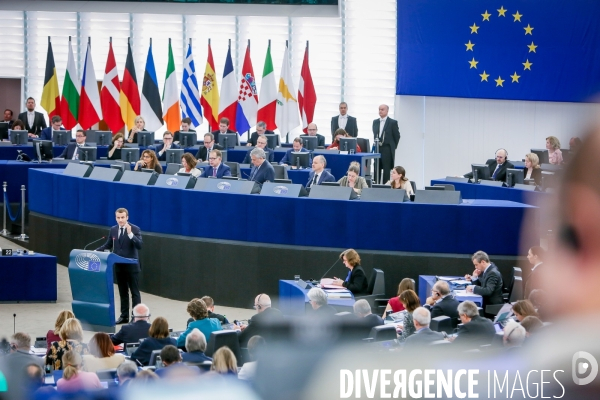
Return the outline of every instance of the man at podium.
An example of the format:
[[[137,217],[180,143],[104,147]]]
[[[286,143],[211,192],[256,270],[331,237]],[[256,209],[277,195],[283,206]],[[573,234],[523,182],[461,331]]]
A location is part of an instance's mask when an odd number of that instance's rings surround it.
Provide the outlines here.
[[[122,257],[139,260],[138,252],[142,247],[143,243],[140,228],[137,226],[128,223],[128,210],[124,208],[120,208],[116,210],[116,217],[117,225],[110,228],[106,243],[95,251],[103,251],[108,249],[112,249],[113,253]],[[131,291],[132,308],[141,303],[141,298],[139,290],[139,277],[140,267],[139,262],[135,264],[114,264],[114,268],[121,301],[121,314],[116,323],[123,324],[129,322],[129,291]]]

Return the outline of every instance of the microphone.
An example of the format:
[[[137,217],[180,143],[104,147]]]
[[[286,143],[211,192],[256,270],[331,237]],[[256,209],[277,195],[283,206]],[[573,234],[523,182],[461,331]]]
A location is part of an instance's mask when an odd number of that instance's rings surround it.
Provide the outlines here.
[[[105,236],[102,237],[89,243],[85,246],[83,250],[86,250],[88,246],[89,246],[102,240],[106,238]]]
[[[334,263],[323,275],[320,279],[320,280],[324,278],[338,262],[340,260],[339,256],[336,261]]]

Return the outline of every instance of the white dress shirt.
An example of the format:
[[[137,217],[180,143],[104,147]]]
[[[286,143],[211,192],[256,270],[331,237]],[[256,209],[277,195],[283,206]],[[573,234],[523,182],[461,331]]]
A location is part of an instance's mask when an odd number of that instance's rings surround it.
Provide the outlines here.
[[[347,124],[348,118],[348,116],[346,115],[339,115],[338,120],[338,125],[340,129],[345,129]]]

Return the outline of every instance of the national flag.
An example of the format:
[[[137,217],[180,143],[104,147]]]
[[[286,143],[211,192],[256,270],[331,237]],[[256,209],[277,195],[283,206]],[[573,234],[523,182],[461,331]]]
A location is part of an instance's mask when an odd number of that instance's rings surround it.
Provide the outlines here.
[[[80,101],[79,118],[79,123],[83,129],[89,129],[95,124],[99,122],[102,118],[102,112],[99,93],[91,55],[91,45],[88,40],[88,43],[86,55],[82,80]]]
[[[231,46],[229,46],[226,59],[223,75],[222,85],[219,104],[219,114],[218,116],[219,120],[223,118],[228,118],[230,123],[231,128],[236,127],[236,119],[238,92],[238,88],[234,73],[231,52]]]
[[[277,87],[274,72],[270,49],[270,44],[267,50],[263,71],[262,80],[259,99],[257,117],[257,121],[261,121],[266,123],[266,129],[273,131],[277,128],[276,119]]]
[[[165,83],[163,93],[163,118],[169,131],[174,132],[180,128],[181,122],[181,114],[179,100],[179,92],[177,86],[174,58],[171,45],[171,41],[169,38],[169,55]]]
[[[60,96],[57,76],[51,43],[49,37],[48,43],[48,47],[43,90],[40,104],[47,112],[50,119],[55,115],[60,115]]]
[[[148,130],[153,131],[160,129],[163,125],[163,114],[155,67],[152,51],[152,43],[150,40],[150,46],[148,51],[146,64],[143,81],[141,104],[141,114],[145,121],[145,126]]]
[[[80,79],[77,73],[72,48],[71,40],[69,40],[69,49],[67,67],[64,79],[61,102],[61,114],[63,125],[68,130],[72,129],[77,125],[78,121],[80,99],[81,85]]]
[[[128,52],[121,87],[119,102],[121,110],[121,116],[127,127],[129,129],[133,128],[135,119],[140,113],[140,96],[137,81],[134,63],[132,55],[131,46],[128,40]]]
[[[258,109],[258,99],[256,85],[256,81],[251,61],[250,52],[250,45],[248,44],[245,55],[242,71],[242,75],[239,88],[238,102],[236,118],[236,130],[240,133],[248,131],[251,127],[256,125],[257,121],[256,117]]]
[[[192,122],[192,126],[197,127],[201,125],[203,121],[202,112],[200,102],[200,94],[195,70],[195,66],[192,55],[192,46],[190,41],[185,61],[182,82],[182,87],[180,97],[181,109],[184,118],[190,118]]]
[[[121,115],[119,102],[120,88],[119,76],[112,45],[112,41],[109,44],[109,49],[103,82],[100,95],[102,111],[104,117],[104,121],[106,122],[113,134],[119,131],[124,126],[124,122]]]
[[[309,48],[307,43],[303,62],[301,70],[301,75],[299,83],[298,95],[298,99],[302,123],[303,132],[307,133],[308,124],[313,122],[314,111],[317,99],[315,90],[309,66]]]
[[[300,123],[297,99],[292,96],[297,91],[295,91],[292,80],[291,69],[289,61],[289,50],[287,46],[286,47],[283,59],[282,71],[280,78],[277,96],[276,119],[277,125],[282,136],[287,134],[300,125]]]
[[[209,125],[211,130],[215,130],[219,129],[218,115],[219,103],[219,93],[211,47],[209,41],[208,50],[208,55],[202,85],[202,91],[201,104],[203,108],[205,117]]]

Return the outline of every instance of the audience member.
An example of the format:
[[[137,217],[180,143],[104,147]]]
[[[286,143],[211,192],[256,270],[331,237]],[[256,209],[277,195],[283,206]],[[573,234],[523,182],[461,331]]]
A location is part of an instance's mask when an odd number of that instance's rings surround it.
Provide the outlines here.
[[[432,316],[429,310],[423,307],[418,307],[413,312],[413,321],[415,328],[415,333],[407,338],[406,338],[404,347],[409,349],[429,345],[440,340],[444,340],[444,336],[442,333],[433,331],[429,328]]]
[[[45,366],[42,358],[30,354],[31,342],[31,338],[27,333],[17,332],[11,336],[10,344],[11,352],[6,356],[6,360],[9,365],[20,372],[25,370],[28,365],[33,364],[38,365],[41,369]]]
[[[102,386],[96,373],[83,371],[81,370],[82,364],[82,356],[76,351],[70,350],[65,352],[62,358],[62,362],[65,367],[62,378],[57,381],[56,386],[58,392],[74,392],[82,390],[101,389]]]
[[[195,157],[199,160],[207,161],[209,156],[210,152],[214,150],[224,150],[224,148],[218,144],[215,143],[215,136],[211,133],[206,133],[204,136],[204,143],[203,141],[204,146],[199,149]]]
[[[562,153],[560,149],[560,143],[559,139],[554,136],[550,136],[546,138],[546,149],[548,149],[548,156],[550,164],[558,165],[562,164],[563,160]]]
[[[83,356],[84,365],[83,369],[84,371],[93,372],[106,369],[112,369],[116,368],[125,361],[125,356],[122,354],[116,354],[114,348],[114,347],[108,334],[102,332],[98,332],[93,336],[88,344],[90,354]]]
[[[248,322],[247,326],[242,325],[241,327],[242,331],[239,336],[240,346],[243,347],[247,347],[248,342],[251,337],[257,335],[264,337],[268,337],[269,330],[268,325],[269,322],[277,322],[282,320],[283,316],[280,310],[271,307],[271,298],[266,294],[261,294],[255,297],[254,306],[257,312]]]
[[[256,126],[256,131],[252,133],[249,142],[248,140],[247,146],[257,146],[258,142],[258,138],[265,135],[266,134],[271,134],[275,133],[273,131],[269,131],[266,129],[267,127],[265,122],[261,121],[259,121]]]
[[[363,189],[368,187],[367,183],[364,177],[360,176],[360,165],[357,161],[352,161],[348,169],[347,175],[341,178],[338,182],[343,187],[351,187],[356,193],[360,195]]]
[[[257,361],[262,350],[265,346],[266,341],[262,337],[257,335],[250,338],[248,345],[248,352],[251,360],[244,363],[238,374],[238,378],[243,380],[252,381],[256,375]]]
[[[383,319],[379,316],[375,314],[372,314],[371,305],[364,299],[360,299],[355,302],[353,306],[354,314],[359,318],[360,322],[364,327],[364,338],[369,337],[370,332],[373,327],[383,325],[384,323]]]
[[[220,150],[215,149],[210,152],[209,157],[209,164],[211,165],[202,172],[201,177],[208,177],[221,178],[225,176],[231,176],[231,171],[230,167],[222,162],[222,154]]]
[[[134,168],[134,171],[142,171],[142,169],[153,169],[156,173],[161,174],[163,173],[162,167],[159,162],[154,151],[147,149],[142,152],[141,159],[137,161]]]
[[[526,331],[526,335],[527,337],[531,336],[531,334],[536,332],[540,329],[544,327],[544,325],[542,321],[537,317],[533,316],[527,316],[521,321],[521,325]]]
[[[308,124],[307,129],[307,134],[304,134],[300,135],[300,138],[308,136],[316,136],[317,138],[317,147],[325,147],[325,137],[322,135],[318,134],[318,130],[317,125],[313,122]]]
[[[489,164],[490,174],[492,180],[506,182],[506,170],[510,168],[514,168],[514,165],[507,160],[508,153],[505,149],[501,148],[496,151],[495,156],[495,160]]]
[[[337,313],[337,310],[332,306],[327,303],[327,295],[322,289],[318,288],[311,288],[307,294],[308,299],[311,306],[314,311],[311,315],[318,316],[323,318],[327,318]]]
[[[448,282],[440,280],[435,283],[432,289],[432,296],[427,298],[425,308],[431,311],[431,318],[435,318],[441,316],[446,316],[451,319],[452,327],[456,328],[459,318],[457,310],[459,303],[452,295]]]
[[[536,185],[541,185],[542,175],[541,168],[539,164],[539,157],[534,153],[529,153],[525,155],[525,160],[524,179],[529,180],[533,179]]]
[[[535,310],[533,304],[528,300],[519,300],[512,305],[512,310],[515,315],[516,319],[520,322],[526,317],[530,316],[539,317]]]
[[[340,102],[339,108],[340,114],[332,117],[331,124],[331,133],[334,137],[334,132],[339,129],[343,129],[352,137],[357,137],[358,134],[357,119],[347,114],[348,106],[346,102]]]
[[[80,153],[79,149],[86,146],[86,132],[82,129],[77,129],[75,137],[76,143],[69,143],[67,146],[59,156],[58,158],[68,159],[72,160],[76,160],[80,158]]]
[[[569,151],[574,153],[574,152],[578,150],[582,143],[582,141],[580,138],[576,137],[572,137],[569,142]]]
[[[295,152],[295,153],[300,152],[309,152],[308,150],[303,147],[302,139],[298,137],[293,140],[292,147],[291,149],[287,150],[285,154],[279,163],[281,165],[291,165],[291,168],[294,169],[296,168],[296,165],[292,165],[292,153]],[[310,160],[310,156],[309,154],[309,158]]]
[[[379,117],[373,121],[372,127],[373,137],[379,139],[379,153],[382,155],[379,163],[379,171],[376,171],[376,176],[378,177],[382,176],[381,182],[387,182],[390,178],[389,174],[395,163],[394,164],[396,150],[400,140],[401,135],[400,134],[398,121],[388,117],[389,110],[389,106],[384,104],[379,106]]]
[[[25,127],[24,123],[20,120],[18,119],[13,122],[11,130],[26,130]]]
[[[410,278],[404,278],[399,284],[396,297],[390,298],[388,302],[382,318],[385,318],[388,311],[391,311],[391,313],[395,313],[405,310],[404,306],[399,298],[400,294],[406,290],[415,290],[414,280]]]
[[[409,337],[415,333],[416,329],[413,320],[413,314],[414,310],[420,306],[420,300],[418,296],[415,291],[411,290],[407,290],[402,292],[399,297],[406,310],[401,328],[401,332],[398,341],[405,341]]]
[[[153,350],[160,350],[167,345],[177,345],[177,341],[173,338],[170,337],[168,323],[166,319],[162,317],[158,317],[153,322],[149,330],[149,335],[140,345],[131,356],[131,360],[139,363],[144,366],[148,365]]]
[[[8,128],[11,129],[14,122],[12,118],[13,118],[13,111],[10,109],[5,109],[2,122],[8,123]]]
[[[149,370],[143,370],[139,371],[134,379],[130,383],[130,387],[146,387],[150,383],[160,380],[160,378],[154,371],[147,369]]]
[[[346,288],[355,295],[365,294],[367,290],[368,286],[367,278],[363,269],[360,265],[361,260],[359,254],[353,249],[347,249],[340,254],[340,258],[343,262],[344,266],[350,270],[344,280],[334,277],[332,284],[337,286],[341,286]]]
[[[467,286],[467,292],[477,294],[482,296],[483,306],[498,304],[503,304],[502,290],[503,284],[502,277],[495,264],[490,262],[489,256],[484,251],[478,251],[472,255],[472,259],[475,269],[472,275],[465,275],[465,279],[472,282],[474,284]]]
[[[46,399],[56,393],[55,389],[51,386],[45,384],[45,378],[46,376],[42,367],[37,364],[30,364],[26,367],[27,381],[28,386],[25,390],[34,396],[30,398],[41,398]]]
[[[129,324],[123,325],[118,333],[112,335],[111,340],[114,345],[118,345],[124,343],[136,343],[143,339],[147,338],[149,334],[149,330],[151,326],[149,322],[150,314],[149,308],[144,303],[139,303],[133,309],[133,321]]]
[[[542,247],[538,246],[532,246],[528,251],[527,259],[532,267],[530,274],[525,282],[524,291],[524,297],[528,298],[531,292],[535,289],[541,289],[542,276],[544,269],[543,263],[546,251]]]
[[[274,154],[273,150],[267,148],[267,143],[268,143],[267,139],[263,134],[256,139],[256,147],[261,148],[265,152],[266,158],[269,162],[273,162],[274,160]],[[252,149],[250,149],[246,154],[246,155],[242,163],[243,164],[250,164],[251,162],[251,153]]]
[[[63,370],[64,366],[62,362],[63,356],[67,351],[73,351],[81,355],[89,354],[88,347],[83,341],[83,331],[80,322],[75,318],[68,318],[63,324],[60,331],[60,341],[52,342],[50,347],[47,352],[45,365],[54,370]]]
[[[141,115],[139,115],[135,118],[134,122],[135,126],[131,129],[130,130],[127,137],[127,142],[132,143],[138,143],[138,137],[137,133],[141,131],[146,131],[145,126],[145,121]]]
[[[219,144],[219,136],[220,134],[231,133],[237,133],[234,131],[229,129],[230,124],[230,120],[224,117],[220,119],[219,124],[219,129],[211,132],[214,137],[215,142]]]
[[[181,148],[178,144],[174,143],[173,133],[167,130],[163,134],[163,143],[157,145],[155,149],[156,154],[158,161],[166,161],[166,151],[170,149],[179,149]]]
[[[24,130],[27,130],[29,133],[29,137],[38,137],[40,133],[43,129],[47,127],[45,119],[43,114],[39,112],[35,111],[36,103],[35,99],[29,96],[26,101],[26,111],[19,114],[17,119],[24,123]],[[13,123],[13,130],[15,130]]]
[[[124,147],[124,137],[122,133],[117,133],[119,134],[114,135],[112,139],[111,144],[108,151],[108,160],[122,160],[122,150]]]
[[[68,310],[64,310],[59,313],[56,320],[54,330],[49,330],[46,335],[47,349],[50,349],[51,343],[54,342],[60,341],[61,339],[59,335],[62,327],[65,321],[70,318],[76,318],[72,311]]]
[[[458,328],[458,332],[456,338],[452,341],[455,343],[453,344],[475,349],[482,345],[489,344],[491,343],[496,332],[492,321],[480,316],[477,305],[471,301],[465,301],[459,304],[458,309],[459,317],[462,323]]]
[[[119,383],[119,386],[123,387],[127,387],[136,376],[138,369],[135,363],[129,360],[125,360],[124,362],[120,364],[117,368],[117,375]]]
[[[184,153],[181,158],[182,168],[178,170],[178,174],[181,173],[189,173],[193,176],[197,178],[203,173],[200,169],[196,168],[197,162],[196,158],[190,153]]]
[[[237,360],[233,352],[227,346],[223,346],[216,351],[213,356],[213,362],[210,370],[220,374],[237,376]]]
[[[391,189],[402,189],[406,190],[406,194],[410,196],[415,194],[410,180],[406,177],[406,173],[405,169],[401,166],[395,166],[391,171],[391,179],[385,185],[391,185]]]
[[[212,297],[208,296],[205,296],[201,298],[204,302],[208,310],[208,317],[211,318],[215,318],[219,320],[222,324],[228,324],[229,322],[225,316],[220,314],[214,313],[215,307],[214,301]]]
[[[188,363],[202,363],[208,361],[212,361],[212,358],[205,355],[207,345],[207,341],[205,336],[199,329],[195,328],[188,333],[185,342],[185,347],[187,352],[184,352],[182,356],[182,361]]]
[[[309,178],[306,187],[309,188],[315,185],[319,185],[325,182],[335,182],[335,178],[329,171],[325,170],[326,162],[325,156],[318,155],[313,158],[312,163],[312,170],[309,174]]]
[[[194,321],[189,324],[185,332],[180,335],[177,341],[177,346],[182,349],[185,348],[186,337],[192,330],[196,328],[202,332],[207,340],[210,340],[210,336],[212,332],[222,330],[220,321],[215,318],[209,318],[207,308],[203,300],[196,298],[190,301],[187,306],[187,311],[194,320]]]
[[[254,148],[251,152],[251,162],[253,166],[251,170],[249,180],[254,181],[261,185],[265,182],[272,182],[275,178],[275,174],[273,166],[268,162],[266,160],[266,155],[264,150],[260,148]]]
[[[54,115],[51,120],[51,126],[45,128],[41,131],[40,138],[42,140],[47,140],[51,141],[53,138],[53,130],[62,130],[66,129],[62,126],[62,118],[58,115]]]
[[[356,145],[355,149],[348,149],[342,148],[340,143],[340,139],[343,138],[350,137],[347,132],[343,129],[339,129],[334,132],[334,135],[332,143],[331,145],[326,148],[329,150],[336,150],[352,152],[352,150],[356,153],[358,153],[362,152],[358,144]]]
[[[173,141],[178,144],[181,140],[181,138],[180,133],[195,132],[195,130],[192,130],[190,127],[192,123],[191,119],[186,117],[181,120],[181,129],[175,132],[173,136]]]
[[[191,368],[182,363],[182,358],[180,352],[175,346],[167,345],[161,350],[160,355],[164,368],[156,369],[156,374],[161,378],[182,378],[196,376],[200,374],[199,369],[195,367]]]
[[[525,340],[526,336],[526,332],[525,328],[518,323],[513,320],[509,320],[504,328],[503,343],[505,348],[512,348],[521,347]]]

